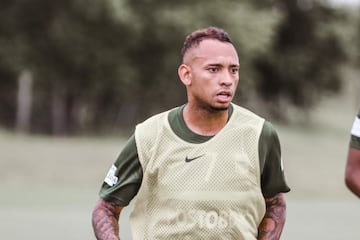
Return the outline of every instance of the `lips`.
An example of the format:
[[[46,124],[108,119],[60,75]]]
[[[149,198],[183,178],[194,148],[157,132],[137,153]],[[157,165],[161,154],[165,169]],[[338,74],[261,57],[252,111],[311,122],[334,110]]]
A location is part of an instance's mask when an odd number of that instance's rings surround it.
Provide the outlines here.
[[[224,96],[231,97],[232,96],[232,92],[229,90],[223,90],[221,91],[220,91],[215,95],[220,96]]]
[[[231,91],[223,90],[219,92],[216,95],[220,102],[226,102],[230,100],[232,96],[232,92]]]

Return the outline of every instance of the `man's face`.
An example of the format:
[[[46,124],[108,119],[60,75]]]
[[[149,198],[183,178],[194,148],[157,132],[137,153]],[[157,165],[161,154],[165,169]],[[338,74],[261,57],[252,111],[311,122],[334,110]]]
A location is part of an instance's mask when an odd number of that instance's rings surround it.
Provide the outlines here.
[[[229,43],[211,39],[207,39],[200,42],[199,46],[190,49],[184,58],[184,64],[188,66],[189,70],[189,81],[187,85],[189,100],[201,107],[209,108],[209,109],[217,111],[222,111],[227,109],[234,96],[239,79],[239,61],[237,53],[233,45]]]

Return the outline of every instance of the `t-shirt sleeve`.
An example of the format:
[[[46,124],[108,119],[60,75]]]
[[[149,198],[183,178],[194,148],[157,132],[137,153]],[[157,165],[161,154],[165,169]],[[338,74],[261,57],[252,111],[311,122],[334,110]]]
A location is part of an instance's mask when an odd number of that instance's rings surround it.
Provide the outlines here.
[[[358,114],[355,118],[351,131],[350,147],[357,148],[355,149],[360,149],[360,109],[358,113]]]
[[[259,152],[261,175],[261,184],[262,192],[265,198],[270,198],[281,192],[285,193],[291,191],[287,184],[285,178],[282,158],[281,157],[281,148],[279,139],[277,134],[273,126],[269,121],[265,121],[260,137],[259,142]]]
[[[107,201],[114,202],[120,206],[127,206],[137,193],[140,187],[143,175],[142,167],[139,161],[137,151],[135,139],[134,135],[132,135],[119,155],[115,162],[111,167],[104,180],[99,193],[100,197]]]

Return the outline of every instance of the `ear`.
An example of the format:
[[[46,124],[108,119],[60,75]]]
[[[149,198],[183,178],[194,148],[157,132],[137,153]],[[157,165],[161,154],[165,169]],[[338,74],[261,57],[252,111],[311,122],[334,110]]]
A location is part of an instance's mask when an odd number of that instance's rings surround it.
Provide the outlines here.
[[[191,84],[191,70],[189,66],[185,64],[181,64],[178,69],[178,74],[180,79],[186,87],[187,86]]]

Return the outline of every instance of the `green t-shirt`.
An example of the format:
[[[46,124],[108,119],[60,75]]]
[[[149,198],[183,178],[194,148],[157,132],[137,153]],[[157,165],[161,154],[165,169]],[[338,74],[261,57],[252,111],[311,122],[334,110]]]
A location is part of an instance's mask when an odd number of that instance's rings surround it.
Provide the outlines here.
[[[114,202],[121,206],[127,206],[137,193],[141,185],[143,174],[143,170],[139,161],[135,139],[134,135],[132,135],[121,152],[119,156],[109,171],[101,188],[100,193],[100,197],[108,201]],[[265,121],[259,140],[259,157],[261,173],[261,187],[264,197],[271,197],[281,192],[287,192],[291,190],[286,184],[281,156],[281,150],[278,136],[274,128],[270,122]],[[196,143],[202,143],[211,139],[211,136],[202,136],[195,133],[190,130],[185,123],[182,112],[183,114],[184,105],[176,108],[170,112],[168,117],[169,123],[174,133],[187,142]],[[229,112],[231,117],[233,109],[231,106]]]
[[[355,118],[352,128],[351,133],[350,146],[357,149],[360,149],[360,109],[356,117]]]

